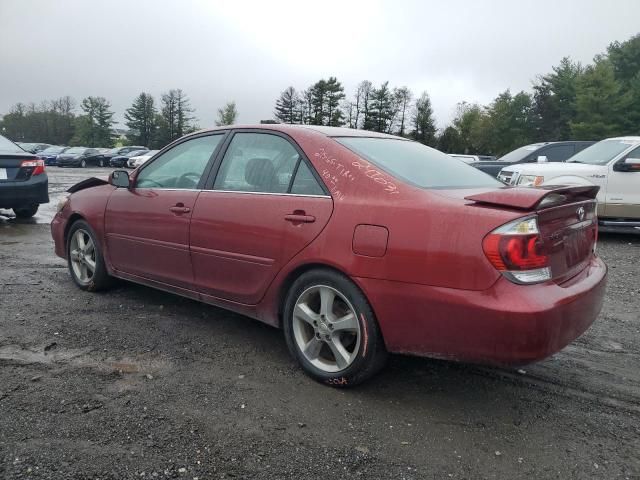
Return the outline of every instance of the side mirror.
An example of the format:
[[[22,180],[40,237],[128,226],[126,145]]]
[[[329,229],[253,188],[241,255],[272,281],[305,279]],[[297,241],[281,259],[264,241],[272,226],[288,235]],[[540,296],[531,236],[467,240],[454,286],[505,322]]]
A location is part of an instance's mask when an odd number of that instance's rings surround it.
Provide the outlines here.
[[[548,162],[548,158],[546,156],[542,155],[537,157],[537,163],[546,163]]]
[[[614,170],[622,172],[640,172],[640,158],[627,158],[623,161],[617,162],[614,166]]]
[[[129,188],[130,184],[130,181],[128,172],[124,170],[114,170],[109,176],[109,184],[119,188]]]

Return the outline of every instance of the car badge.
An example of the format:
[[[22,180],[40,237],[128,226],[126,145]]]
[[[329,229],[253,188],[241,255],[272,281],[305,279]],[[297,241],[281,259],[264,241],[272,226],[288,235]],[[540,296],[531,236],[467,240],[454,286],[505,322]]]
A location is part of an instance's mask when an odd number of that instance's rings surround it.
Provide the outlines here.
[[[579,207],[576,212],[578,220],[581,221],[583,221],[585,217],[585,211],[584,207]]]

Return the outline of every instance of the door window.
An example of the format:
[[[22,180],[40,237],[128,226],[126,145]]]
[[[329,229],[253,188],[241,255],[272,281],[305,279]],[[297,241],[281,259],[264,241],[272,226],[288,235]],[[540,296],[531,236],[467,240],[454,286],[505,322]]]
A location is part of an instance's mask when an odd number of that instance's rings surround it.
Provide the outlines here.
[[[299,154],[289,141],[279,136],[261,133],[240,133],[235,134],[225,154],[214,184],[214,190],[277,193],[287,193],[295,167],[300,159]]]
[[[324,195],[325,193],[307,165],[305,161],[301,161],[295,176],[291,191],[292,194],[307,195]]]
[[[574,152],[574,145],[557,145],[548,147],[537,154],[536,158],[543,155],[546,156],[549,162],[560,162],[564,161],[573,156]]]
[[[208,163],[223,137],[222,133],[218,134],[191,139],[179,144],[155,159],[139,172],[136,183],[136,188],[160,188],[183,189],[196,189]]]

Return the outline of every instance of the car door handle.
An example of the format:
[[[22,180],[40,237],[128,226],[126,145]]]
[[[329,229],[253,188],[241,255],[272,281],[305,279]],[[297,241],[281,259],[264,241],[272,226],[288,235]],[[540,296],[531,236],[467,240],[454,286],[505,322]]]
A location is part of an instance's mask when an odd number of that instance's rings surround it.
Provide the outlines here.
[[[316,218],[314,216],[303,214],[305,213],[295,213],[291,214],[285,215],[285,220],[294,223],[311,223],[315,222]]]
[[[186,207],[182,204],[177,204],[169,208],[170,211],[176,214],[181,214],[188,213],[192,210],[188,207]]]

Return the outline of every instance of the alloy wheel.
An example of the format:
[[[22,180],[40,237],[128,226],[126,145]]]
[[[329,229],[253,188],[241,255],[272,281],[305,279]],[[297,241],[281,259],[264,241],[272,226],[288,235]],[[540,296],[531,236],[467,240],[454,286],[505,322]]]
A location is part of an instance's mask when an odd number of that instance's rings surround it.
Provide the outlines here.
[[[304,290],[297,300],[293,312],[293,334],[297,347],[305,358],[314,366],[324,372],[331,373],[342,371],[349,367],[356,358],[360,346],[361,334],[360,326],[355,309],[344,295],[334,288],[324,285],[317,285]]]
[[[82,229],[78,229],[73,234],[70,240],[69,254],[72,268],[77,280],[84,285],[88,284],[92,281],[96,268],[96,251],[94,243],[88,232]]]

